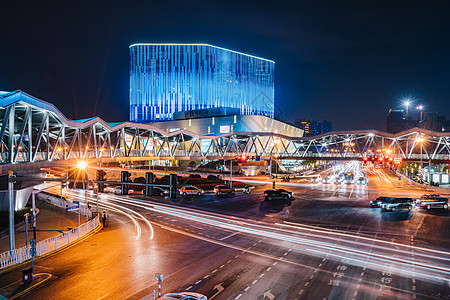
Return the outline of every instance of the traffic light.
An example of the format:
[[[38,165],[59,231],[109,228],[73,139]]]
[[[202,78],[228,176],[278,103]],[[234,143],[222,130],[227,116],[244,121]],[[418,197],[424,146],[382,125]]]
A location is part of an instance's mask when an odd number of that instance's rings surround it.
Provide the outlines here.
[[[241,155],[236,157],[237,162],[240,163],[246,163],[248,160],[249,159],[247,155],[243,154]]]
[[[121,174],[121,181],[124,182],[129,182],[129,181],[131,174],[127,171],[122,171]],[[129,185],[123,184],[122,187],[122,191],[121,189],[122,195],[127,195],[129,190]]]
[[[105,178],[106,172],[105,172],[102,170],[97,170],[96,175],[96,181],[105,181]],[[98,183],[98,192],[104,193],[104,183]]]
[[[149,184],[153,184],[155,179],[155,175],[153,174],[154,173],[148,172],[146,174],[146,183]],[[153,194],[153,186],[146,186],[145,189],[145,195],[148,196],[152,196]]]
[[[170,188],[169,191],[169,195],[170,199],[176,199],[177,191],[178,176],[175,174],[170,174],[169,181]]]

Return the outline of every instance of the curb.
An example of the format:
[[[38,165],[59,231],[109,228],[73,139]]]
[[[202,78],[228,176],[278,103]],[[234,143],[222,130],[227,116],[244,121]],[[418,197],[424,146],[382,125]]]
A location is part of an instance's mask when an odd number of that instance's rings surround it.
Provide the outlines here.
[[[10,297],[9,299],[12,300],[16,299],[30,292],[35,289],[44,284],[52,278],[52,275],[48,273],[39,273],[34,275],[47,275],[49,276],[45,279],[29,287],[23,291]]]
[[[98,227],[86,235],[65,246],[64,246],[59,249],[54,250],[41,256],[37,257],[35,257],[34,261],[37,261],[41,259],[57,253],[64,250],[77,244],[96,233],[100,231],[103,227],[102,223],[100,222]],[[4,274],[14,270],[17,268],[27,264],[31,262],[30,258],[29,260],[23,262],[19,264],[0,270],[0,276],[4,275]]]

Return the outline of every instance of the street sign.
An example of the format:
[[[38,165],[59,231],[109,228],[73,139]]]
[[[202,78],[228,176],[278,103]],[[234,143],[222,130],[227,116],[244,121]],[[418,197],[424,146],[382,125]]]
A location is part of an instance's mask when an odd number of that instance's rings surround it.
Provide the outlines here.
[[[394,157],[393,159],[393,163],[394,165],[398,165],[402,164],[402,157]]]
[[[79,206],[70,206],[72,207],[68,207],[67,210],[70,211],[74,211],[79,209]]]

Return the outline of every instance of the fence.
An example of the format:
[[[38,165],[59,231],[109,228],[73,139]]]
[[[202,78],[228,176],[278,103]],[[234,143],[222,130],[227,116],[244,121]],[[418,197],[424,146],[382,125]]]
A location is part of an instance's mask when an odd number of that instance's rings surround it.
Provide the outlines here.
[[[59,249],[65,246],[89,233],[99,226],[99,218],[97,215],[95,218],[69,231],[41,241],[36,244],[36,256],[38,257]],[[26,261],[31,259],[30,250],[30,245],[4,252],[0,254],[0,270]],[[71,203],[67,201],[48,194],[40,193],[38,198],[45,200],[63,208],[67,208],[66,204]],[[87,212],[91,217],[92,213],[87,207],[80,207],[81,211],[85,216]]]
[[[41,200],[46,201],[52,204],[61,208],[66,209],[69,207],[73,205],[73,203],[68,201],[63,198],[58,197],[52,194],[44,192],[40,192],[37,194],[37,198]],[[80,213],[80,214],[86,216],[87,214],[89,218],[92,218],[92,212],[88,207],[79,205]]]

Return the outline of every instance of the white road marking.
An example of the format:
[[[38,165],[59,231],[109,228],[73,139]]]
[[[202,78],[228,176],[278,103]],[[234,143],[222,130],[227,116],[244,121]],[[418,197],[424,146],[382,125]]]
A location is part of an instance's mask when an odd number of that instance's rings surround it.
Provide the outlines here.
[[[248,291],[250,288],[250,286],[249,286],[245,288],[244,291]]]
[[[220,268],[222,268],[226,265],[221,265]]]
[[[304,285],[306,288],[309,284],[309,282],[306,282]]]
[[[299,291],[299,295],[303,294],[304,290],[305,289],[303,289]]]
[[[266,273],[262,273],[259,277],[260,278],[262,278],[265,274]]]
[[[216,268],[214,271],[211,272],[214,273],[218,271]]]
[[[270,267],[266,269],[266,273],[267,272],[271,270],[271,267]]]
[[[235,299],[239,299],[242,295],[243,294],[239,294],[238,297],[237,295]]]
[[[272,264],[275,265],[277,264],[277,261],[276,261]]]
[[[108,294],[105,295],[97,299],[98,300],[105,298],[110,295]]]
[[[252,285],[256,284],[258,280],[254,280],[252,283]]]
[[[197,284],[201,282],[201,280],[198,280],[198,281],[194,283]]]

